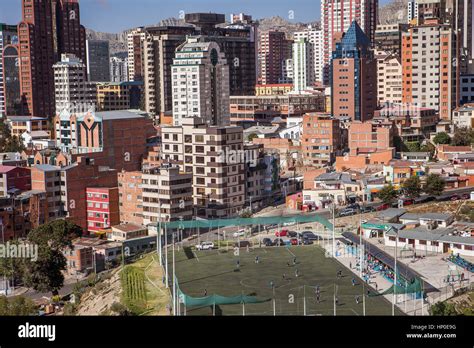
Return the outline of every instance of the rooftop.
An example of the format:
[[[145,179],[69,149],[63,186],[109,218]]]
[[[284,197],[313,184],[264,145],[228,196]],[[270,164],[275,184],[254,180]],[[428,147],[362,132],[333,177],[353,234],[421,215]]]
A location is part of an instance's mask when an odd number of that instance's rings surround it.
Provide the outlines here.
[[[112,226],[112,229],[127,233],[127,232],[131,232],[138,231],[146,229],[144,226],[132,223],[126,223],[124,224],[123,224]]]

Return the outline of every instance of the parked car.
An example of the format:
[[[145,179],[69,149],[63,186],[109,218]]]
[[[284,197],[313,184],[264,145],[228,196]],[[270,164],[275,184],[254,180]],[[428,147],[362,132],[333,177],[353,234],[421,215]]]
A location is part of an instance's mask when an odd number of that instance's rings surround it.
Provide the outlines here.
[[[407,198],[403,199],[403,205],[405,206],[412,205],[414,204],[414,200],[410,198]]]
[[[468,193],[463,193],[461,196],[462,199],[466,200],[470,199],[470,194]]]
[[[275,231],[275,236],[278,237],[286,237],[288,234],[288,230],[284,229],[281,230],[276,232]]]
[[[460,199],[459,195],[455,194],[454,194],[450,196],[450,200],[452,201],[456,201]]]
[[[299,242],[297,238],[294,238],[290,239],[291,246],[292,245],[299,245]]]
[[[446,201],[451,200],[451,196],[447,195],[442,195],[444,196],[438,196],[436,197],[436,201]]]
[[[238,231],[233,233],[233,236],[234,238],[241,237],[245,236],[245,230],[242,229]]]
[[[289,237],[294,238],[298,236],[298,233],[295,231],[289,231],[288,234]]]
[[[272,240],[269,238],[263,238],[262,243],[263,245],[268,246],[272,246],[273,244]]]
[[[310,240],[318,240],[318,236],[316,236],[313,232],[307,231],[308,232],[303,232],[302,235],[302,239],[305,240],[305,239]]]
[[[215,246],[213,242],[201,242],[200,244],[196,245],[196,249],[199,250],[210,250],[214,249]]]
[[[339,218],[340,217],[351,216],[357,214],[357,210],[352,208],[346,208],[342,210],[338,213]]]
[[[391,206],[387,203],[383,203],[385,204],[382,204],[376,207],[376,210],[379,211],[385,210],[389,208]]]
[[[273,242],[273,246],[281,246],[285,245],[285,241],[284,243],[283,239],[279,238],[276,238]]]
[[[372,206],[364,206],[363,208],[362,206],[361,212],[364,213],[374,212],[375,210],[376,209]]]
[[[346,208],[347,209],[353,209],[358,210],[360,209],[360,205],[357,203],[351,203],[353,204],[349,204]]]
[[[303,239],[303,245],[309,245],[313,244],[313,241],[309,239]]]

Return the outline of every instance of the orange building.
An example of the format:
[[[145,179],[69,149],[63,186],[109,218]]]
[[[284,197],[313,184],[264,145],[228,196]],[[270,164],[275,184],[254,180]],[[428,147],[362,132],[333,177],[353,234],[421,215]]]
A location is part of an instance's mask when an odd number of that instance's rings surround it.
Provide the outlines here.
[[[393,146],[393,136],[394,134],[393,123],[389,121],[370,121],[366,122],[351,122],[349,130],[349,144],[350,154],[355,156],[362,153],[370,153],[387,150]]]
[[[142,196],[143,192],[142,185],[142,171],[134,171],[130,172],[122,171],[118,173],[119,200],[120,214],[120,220],[122,224],[128,222],[140,225],[143,224],[143,201]]]
[[[340,126],[340,122],[329,114],[321,113],[309,113],[304,115],[303,119],[302,146],[302,151],[305,164],[310,165],[322,166],[330,164],[335,160],[335,156],[342,150],[342,139]]]
[[[441,119],[450,120],[452,112],[457,106],[459,98],[459,64],[453,64],[457,59],[455,33],[449,24],[439,24],[438,19],[426,20],[424,24],[412,27],[406,32],[402,34],[402,86],[402,102],[414,104],[419,107],[424,107],[434,109],[438,111]]]

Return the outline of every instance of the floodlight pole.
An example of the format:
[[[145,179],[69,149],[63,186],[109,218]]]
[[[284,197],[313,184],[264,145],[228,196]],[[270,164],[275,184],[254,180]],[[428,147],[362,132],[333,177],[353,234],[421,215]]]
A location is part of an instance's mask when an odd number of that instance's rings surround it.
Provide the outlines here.
[[[359,216],[359,224],[360,242],[360,278],[362,278],[363,262],[363,243],[362,232],[363,234],[362,227],[362,209],[360,209]]]
[[[173,233],[172,255],[173,269],[173,313],[175,317],[176,315],[176,287],[175,268],[175,236]]]
[[[303,285],[304,295],[304,301],[303,305],[305,306],[303,306],[304,312],[304,316],[306,316],[306,304],[305,289],[305,285]]]
[[[165,282],[166,288],[169,288],[168,279],[169,281],[168,272],[168,247],[167,243],[168,239],[167,232],[167,225],[165,225],[165,263]]]
[[[333,222],[332,235],[332,248],[333,258],[336,258],[335,241],[335,216],[336,204],[335,197],[333,194],[333,213],[332,218]]]
[[[395,253],[394,276],[394,288],[392,306],[392,316],[396,315],[395,314],[395,306],[397,298],[396,296],[397,282],[397,268],[398,240],[398,231],[396,228],[392,227],[391,229],[393,229],[396,235],[395,244]]]
[[[162,266],[163,266],[162,259],[162,252],[161,233],[162,226],[161,223],[161,203],[159,203],[159,211],[158,209],[159,214],[158,218],[159,220],[158,224],[157,243],[158,252],[159,260],[159,265]]]

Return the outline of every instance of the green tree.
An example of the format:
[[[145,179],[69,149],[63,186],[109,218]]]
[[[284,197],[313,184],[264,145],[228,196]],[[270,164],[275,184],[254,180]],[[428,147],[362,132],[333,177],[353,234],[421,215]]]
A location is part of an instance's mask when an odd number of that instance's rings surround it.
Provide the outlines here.
[[[431,307],[429,311],[431,316],[454,316],[458,315],[458,314],[455,308],[454,304],[445,302],[441,302],[437,303],[432,306]]]
[[[474,142],[474,132],[471,128],[465,127],[460,127],[455,131],[451,144],[455,146],[467,146]]]
[[[434,154],[436,149],[434,145],[430,143],[425,144],[427,145],[423,145],[420,147],[420,151],[423,152],[429,152],[430,154],[430,159],[434,157]]]
[[[385,203],[390,203],[394,201],[398,196],[398,192],[395,189],[391,183],[382,188],[378,193],[378,197]]]
[[[417,141],[413,142],[407,142],[405,143],[407,150],[407,152],[419,152],[420,150],[420,143]]]
[[[254,139],[258,137],[256,133],[251,133],[248,137],[248,141],[252,141]]]
[[[30,299],[22,296],[18,296],[10,299],[4,296],[0,296],[0,316],[28,316],[32,315],[37,314],[37,307],[34,302]]]
[[[31,231],[28,235],[28,241],[38,246],[38,260],[27,262],[26,269],[23,277],[26,285],[31,287],[38,291],[51,291],[54,296],[63,285],[64,281],[63,271],[66,270],[67,263],[63,251],[73,248],[72,241],[82,235],[82,229],[78,226],[67,220],[56,220],[43,225]]]
[[[440,175],[436,174],[431,174],[429,175],[428,175],[424,189],[425,192],[430,195],[438,196],[442,194],[444,190],[446,184],[444,180],[442,179]]]
[[[406,196],[412,198],[418,198],[420,195],[422,191],[421,182],[419,177],[417,176],[411,176],[411,177],[404,181],[402,185],[403,190]]]
[[[450,144],[451,140],[451,139],[447,133],[445,132],[440,132],[433,138],[433,142],[436,144]]]

